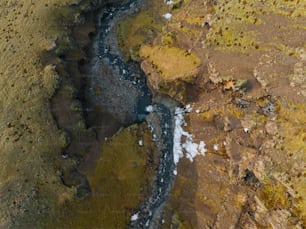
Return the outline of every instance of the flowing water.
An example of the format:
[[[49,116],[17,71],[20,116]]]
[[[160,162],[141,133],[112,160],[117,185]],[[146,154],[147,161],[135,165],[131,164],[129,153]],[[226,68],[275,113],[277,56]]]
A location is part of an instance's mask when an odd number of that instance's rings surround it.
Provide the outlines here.
[[[174,165],[173,160],[173,114],[174,102],[169,99],[160,99],[161,102],[152,104],[152,94],[146,83],[146,77],[140,68],[139,64],[134,62],[126,62],[119,48],[116,33],[116,26],[118,22],[126,17],[135,13],[140,9],[141,0],[129,2],[119,6],[109,5],[101,10],[97,16],[97,34],[93,42],[93,57],[91,61],[91,72],[88,76],[88,85],[86,92],[89,104],[87,108],[89,110],[96,106],[100,106],[119,120],[123,126],[127,126],[131,124],[147,120],[153,131],[154,140],[160,145],[160,160],[154,186],[149,197],[134,213],[129,228],[155,228],[161,224],[162,218],[160,213],[172,186]],[[145,108],[151,104],[154,110],[149,114]]]

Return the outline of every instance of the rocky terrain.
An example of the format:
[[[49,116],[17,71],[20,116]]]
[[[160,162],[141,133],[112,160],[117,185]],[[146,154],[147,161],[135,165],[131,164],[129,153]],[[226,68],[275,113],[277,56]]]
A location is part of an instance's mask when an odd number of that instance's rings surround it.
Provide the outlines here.
[[[127,26],[126,38],[122,38],[123,50],[130,46],[134,47],[133,52],[126,54],[139,60],[153,90],[168,95],[184,104],[190,104],[192,109],[187,118],[187,128],[197,143],[203,139],[209,149],[205,156],[198,156],[193,163],[183,158],[178,165],[178,172],[170,199],[164,211],[163,228],[305,228],[305,152],[306,148],[305,133],[305,54],[305,1],[220,1],[170,1],[166,3],[154,1],[131,21],[123,22],[123,26]],[[139,22],[141,17],[150,18],[147,25]],[[135,39],[142,36],[142,40]]]
[[[194,143],[205,142],[207,150],[205,156],[196,156],[192,161],[181,157],[173,181],[166,181],[173,186],[170,193],[150,222],[152,228],[306,228],[306,222],[306,102],[306,19],[305,0],[256,1],[252,0],[178,0],[172,1],[148,0],[141,6],[135,7],[112,25],[113,35],[109,39],[123,51],[116,54],[124,60],[138,62],[144,72],[153,95],[153,104],[169,101],[172,107],[190,105],[191,110],[184,115],[186,124],[183,128],[190,133]],[[102,11],[122,6],[128,1],[90,1],[60,0],[26,1],[4,0],[0,2],[1,48],[0,63],[0,135],[0,228],[138,228],[130,222],[141,216],[141,206],[152,196],[161,155],[161,146],[147,124],[157,118],[151,115],[145,122],[126,127],[135,121],[134,104],[137,99],[137,78],[119,83],[114,78],[120,76],[122,69],[114,63],[101,62],[101,53],[96,53],[93,44],[104,15],[112,15],[112,11]],[[131,87],[131,97],[123,108],[107,102],[124,104],[125,89],[112,98],[111,84],[121,87]],[[99,82],[99,72],[107,77]]]

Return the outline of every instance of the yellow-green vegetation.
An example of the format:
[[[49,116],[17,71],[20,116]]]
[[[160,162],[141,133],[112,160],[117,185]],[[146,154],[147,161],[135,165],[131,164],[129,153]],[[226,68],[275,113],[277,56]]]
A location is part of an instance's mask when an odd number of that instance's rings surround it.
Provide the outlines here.
[[[290,178],[287,182],[290,187],[295,191],[294,197],[296,202],[295,203],[294,208],[298,215],[303,219],[304,223],[306,223],[306,176],[305,172],[306,160],[306,117],[305,113],[306,109],[306,104],[291,103],[293,104],[282,104],[280,107],[280,113],[278,121],[279,126],[280,130],[279,135],[283,138],[282,149],[282,153],[285,153],[287,158],[290,158],[289,163],[288,162],[284,165],[283,172],[290,174]]]
[[[250,30],[246,30],[246,23],[258,25],[262,23],[259,18],[257,14],[262,12],[262,4],[258,3],[257,4],[252,0],[240,0],[228,1],[224,0],[219,2],[214,8],[215,12],[212,21],[212,28],[209,32],[207,36],[207,40],[208,44],[213,46],[217,49],[232,51],[246,52],[248,48],[258,49],[259,47],[258,41],[255,38],[255,32]]]
[[[67,146],[67,142],[63,140],[63,132],[59,130],[51,114],[49,101],[58,86],[61,77],[53,64],[60,64],[60,59],[42,59],[45,53],[53,49],[67,49],[70,40],[66,35],[67,27],[72,25],[75,12],[80,11],[76,0],[57,0],[35,1],[21,0],[17,1],[9,0],[2,0],[0,4],[0,25],[1,29],[0,44],[1,53],[0,58],[0,120],[1,126],[0,159],[0,191],[2,196],[0,202],[0,228],[25,228],[34,227],[38,219],[54,214],[56,207],[65,201],[73,198],[76,190],[64,186],[60,179],[60,153],[61,149]],[[83,3],[88,5],[89,1],[83,1]],[[61,14],[54,17],[54,13]],[[72,3],[75,7],[70,7]]]
[[[279,14],[286,16],[293,17],[301,17],[306,16],[305,5],[306,5],[306,1],[304,0],[285,0],[275,1],[271,0],[265,2],[265,6],[267,11]]]
[[[172,217],[171,221],[171,225],[174,226],[179,229],[192,229],[192,227],[188,222],[181,219],[179,213],[177,212],[175,212]],[[165,224],[164,226],[166,226]]]
[[[262,189],[260,190],[259,197],[262,199],[264,203],[266,208],[275,210],[280,209],[286,209],[288,208],[290,204],[287,192],[287,188],[285,186],[274,180],[265,180],[263,183]]]
[[[206,112],[205,112],[198,114],[199,117],[205,121],[212,121],[213,120],[213,116],[212,112],[208,111]]]
[[[119,45],[121,49],[125,56],[126,60],[130,59],[137,60],[138,58],[138,52],[141,45],[145,43],[149,43],[153,41],[153,40],[162,29],[161,19],[161,15],[159,14],[160,8],[158,8],[158,4],[162,4],[162,1],[150,1],[139,13],[133,16],[130,16],[119,22],[117,28],[117,34]]]
[[[129,222],[134,209],[136,209],[149,191],[152,184],[157,164],[156,148],[152,140],[152,135],[145,123],[138,125],[134,125],[123,130],[109,140],[103,145],[100,157],[96,162],[94,169],[89,169],[86,173],[92,192],[91,196],[82,201],[77,201],[67,204],[57,218],[55,224],[46,223],[48,228],[72,228],[76,229],[81,228],[125,228]],[[142,140],[142,144],[139,144],[139,140]]]
[[[185,100],[186,92],[186,85],[184,81],[180,80],[175,80],[177,81],[161,81],[158,85],[159,89],[158,90],[159,92],[165,95],[169,95],[170,97],[175,99],[179,101],[183,101]]]
[[[289,1],[285,0],[277,1],[269,0],[264,2],[260,2],[252,0],[236,0],[232,1],[222,0],[214,7],[214,15],[212,21],[212,28],[207,36],[207,41],[209,45],[213,45],[217,49],[232,51],[246,52],[250,49],[260,49],[265,48],[267,44],[263,43],[258,37],[258,28],[265,25],[267,22],[262,20],[262,16],[272,14],[280,15],[295,18],[305,17],[305,4],[306,4],[305,0],[291,0]],[[275,45],[274,37],[270,37],[272,42],[268,45]],[[298,24],[297,25],[291,24],[292,27],[303,26]],[[248,29],[248,25],[253,25]]]
[[[171,19],[162,21],[163,28],[154,41],[140,43],[139,51],[144,71],[148,73],[149,82],[154,90],[168,95],[184,103],[186,98],[195,107],[200,108],[201,112],[191,112],[189,116],[191,121],[188,125],[195,139],[204,139],[209,148],[210,142],[231,140],[229,144],[217,152],[209,149],[205,161],[195,159],[199,173],[190,178],[190,182],[197,180],[199,186],[194,189],[204,204],[196,206],[193,202],[195,195],[183,192],[191,183],[185,184],[182,179],[189,174],[193,166],[179,172],[166,210],[171,216],[166,217],[165,228],[173,227],[178,228],[184,220],[204,223],[197,227],[222,227],[222,221],[228,217],[228,221],[234,219],[236,213],[239,219],[233,220],[233,227],[245,228],[251,225],[262,225],[269,226],[264,216],[257,216],[261,204],[251,203],[254,195],[260,199],[265,207],[266,215],[271,215],[276,222],[273,226],[282,221],[301,220],[306,226],[306,184],[305,163],[306,137],[305,102],[301,96],[305,87],[304,72],[305,42],[302,37],[305,37],[305,0],[269,0],[265,1],[245,0],[225,0],[211,1],[185,0],[177,8],[169,6],[167,11],[155,11],[162,15],[166,12],[172,13]],[[198,84],[206,92],[193,99],[191,91],[194,84],[209,79],[214,83],[214,87]],[[189,69],[195,69],[200,66],[198,77],[195,81],[187,77]],[[246,168],[252,171],[258,180],[246,176],[246,184],[240,182]],[[246,99],[246,105],[235,103],[231,102],[236,98]],[[287,212],[288,216],[273,216],[279,210]],[[244,219],[243,215],[250,216],[249,212],[255,213],[255,219]],[[212,130],[206,140],[204,134],[206,126]],[[194,62],[187,58],[189,53],[200,60]],[[204,177],[201,168],[212,173]],[[229,213],[225,213],[226,206],[234,207]],[[223,150],[226,159],[221,158],[219,153]],[[227,124],[233,125],[226,132]],[[289,100],[301,102],[290,104]],[[193,214],[197,214],[196,219],[191,219]],[[287,87],[289,81],[294,88]],[[291,227],[280,223],[283,228]],[[205,188],[201,191],[199,183]],[[209,157],[214,158],[210,163]],[[218,93],[222,89],[222,96]],[[210,65],[214,66],[211,72]],[[180,162],[179,167],[185,162]]]
[[[139,54],[142,59],[143,58],[148,59],[160,74],[164,80],[170,80],[181,79],[185,81],[190,82],[193,78],[193,77],[197,75],[200,63],[200,59],[196,55],[175,47],[161,46],[154,46],[142,45]]]
[[[210,122],[211,121],[215,118],[213,117],[220,115],[220,113],[225,113],[223,114],[231,115],[236,118],[238,119],[243,117],[244,115],[244,113],[242,109],[236,108],[238,107],[232,104],[228,104],[225,106],[219,106],[213,107],[210,109],[206,111],[200,112],[193,114],[192,113],[189,115],[194,115],[199,117],[204,121]]]
[[[191,179],[189,178],[191,177],[183,177],[181,176],[176,179],[177,185],[171,192],[169,201],[171,202],[174,198],[176,200],[180,200],[175,203],[174,202],[170,209],[168,204],[168,206],[166,206],[167,212],[170,215],[165,216],[165,222],[162,226],[162,228],[171,228],[171,227],[183,229],[195,228],[193,224],[191,222],[190,218],[184,214],[182,214],[182,212],[184,208],[184,206],[187,206],[192,207],[194,204],[192,200],[192,199],[187,197],[187,193],[193,198],[194,193],[193,193],[195,185],[195,180]],[[186,187],[190,187],[190,189],[186,189]]]

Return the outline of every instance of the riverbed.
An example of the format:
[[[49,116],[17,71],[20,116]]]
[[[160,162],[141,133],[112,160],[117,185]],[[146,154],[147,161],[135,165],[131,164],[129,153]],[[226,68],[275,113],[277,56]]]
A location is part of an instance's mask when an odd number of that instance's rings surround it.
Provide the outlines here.
[[[131,213],[131,219],[130,228],[146,228],[155,227],[162,222],[161,209],[170,191],[173,179],[173,171],[175,167],[173,160],[173,122],[174,108],[176,103],[170,99],[160,96],[157,103],[152,104],[152,93],[148,87],[146,77],[140,68],[139,64],[132,61],[126,62],[119,48],[117,39],[116,28],[118,22],[128,16],[139,12],[142,1],[134,1],[120,6],[109,6],[101,10],[98,15],[96,20],[97,24],[97,34],[93,41],[93,54],[90,63],[90,73],[88,76],[88,87],[86,88],[87,110],[93,110],[94,107],[100,106],[113,116],[117,118],[123,126],[128,126],[134,123],[147,122],[150,127],[153,134],[153,140],[160,151],[160,159],[157,173],[152,190],[148,198],[136,209]]]

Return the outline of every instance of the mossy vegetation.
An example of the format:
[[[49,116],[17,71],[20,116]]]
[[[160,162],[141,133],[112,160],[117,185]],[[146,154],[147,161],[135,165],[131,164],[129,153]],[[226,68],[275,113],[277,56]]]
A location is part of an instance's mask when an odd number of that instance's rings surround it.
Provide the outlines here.
[[[213,23],[212,28],[208,34],[207,39],[208,44],[211,45],[220,50],[235,51],[247,53],[249,49],[264,49],[271,45],[275,46],[275,41],[271,42],[270,44],[264,43],[258,39],[257,28],[265,23],[262,19],[262,15],[273,14],[277,14],[294,18],[305,17],[305,1],[288,1],[284,0],[280,1],[276,1],[270,0],[263,3],[252,0],[243,0],[228,1],[224,0],[219,2],[214,8],[215,13],[212,21]],[[256,25],[249,27],[254,29],[245,30],[248,25]]]
[[[267,180],[263,183],[263,187],[260,191],[259,196],[264,203],[266,208],[275,210],[280,209],[286,209],[290,206],[289,197],[287,193],[287,188],[278,182],[274,180]]]
[[[60,214],[52,224],[49,222],[45,223],[46,228],[105,228],[125,228],[130,221],[130,217],[150,190],[157,165],[157,160],[156,149],[150,132],[145,123],[138,125],[134,125],[123,130],[113,137],[105,142],[102,148],[100,158],[96,161],[95,168],[87,171],[86,175],[90,184],[91,190],[91,196],[82,201],[67,202],[63,208]],[[141,139],[142,144],[138,144]]]
[[[133,16],[128,17],[124,20],[118,23],[117,29],[117,33],[119,45],[121,49],[125,56],[126,60],[131,59],[137,60],[139,56],[138,55],[139,48],[143,44],[152,42],[157,35],[157,34],[161,32],[162,28],[162,24],[160,23],[160,19],[158,13],[153,10],[157,7],[157,2],[155,3],[151,2],[137,14]]]
[[[212,28],[209,32],[207,36],[207,41],[209,45],[213,45],[214,48],[221,50],[234,51],[246,53],[248,49],[259,49],[259,43],[256,39],[256,35],[254,31],[246,31],[246,23],[258,25],[262,23],[259,18],[257,14],[258,9],[252,1],[244,1],[236,0],[234,1],[221,1],[214,7],[215,11],[214,15]]]
[[[195,54],[189,53],[184,50],[175,47],[161,46],[142,46],[139,53],[141,58],[147,58],[160,74],[164,80],[170,80],[181,79],[189,83],[195,75],[196,76],[198,72],[198,68],[200,64],[200,60]]]
[[[293,17],[293,18],[298,17],[304,17],[306,16],[305,7],[306,1],[304,0],[285,0],[275,1],[269,0],[271,1],[267,1],[265,5],[266,5],[267,12],[268,11],[286,16]]]
[[[179,101],[185,101],[186,97],[186,82],[178,79],[179,80],[171,81],[161,81],[158,85],[159,89],[158,90],[159,92],[165,95],[167,95]]]
[[[0,122],[5,124],[2,128],[0,146],[1,167],[0,180],[0,191],[4,196],[0,201],[0,228],[21,228],[36,227],[40,219],[55,214],[56,208],[67,200],[73,199],[75,192],[74,187],[66,187],[60,179],[61,161],[61,150],[69,144],[63,136],[63,131],[59,130],[50,109],[50,99],[55,93],[62,81],[63,76],[67,76],[61,59],[56,57],[57,54],[63,54],[68,48],[72,47],[71,40],[68,34],[71,26],[75,23],[73,14],[80,11],[77,1],[64,0],[32,1],[22,0],[18,1],[0,1],[0,23],[1,27],[0,46],[1,51],[0,62],[1,87],[0,96],[1,111],[0,116]],[[82,1],[82,4],[89,4],[91,1]],[[71,99],[74,92],[69,91]],[[56,53],[49,54],[52,49]]]
[[[283,102],[280,106],[280,113],[278,121],[279,127],[281,130],[279,134],[283,138],[282,151],[286,156],[289,160],[289,165],[287,162],[287,167],[282,169],[288,173],[292,174],[292,169],[296,170],[295,171],[290,178],[286,183],[295,190],[294,200],[295,199],[294,205],[294,209],[297,214],[301,217],[304,223],[306,223],[306,185],[305,172],[306,150],[306,115],[305,117],[306,105],[304,104],[293,103],[287,104],[283,104]]]

